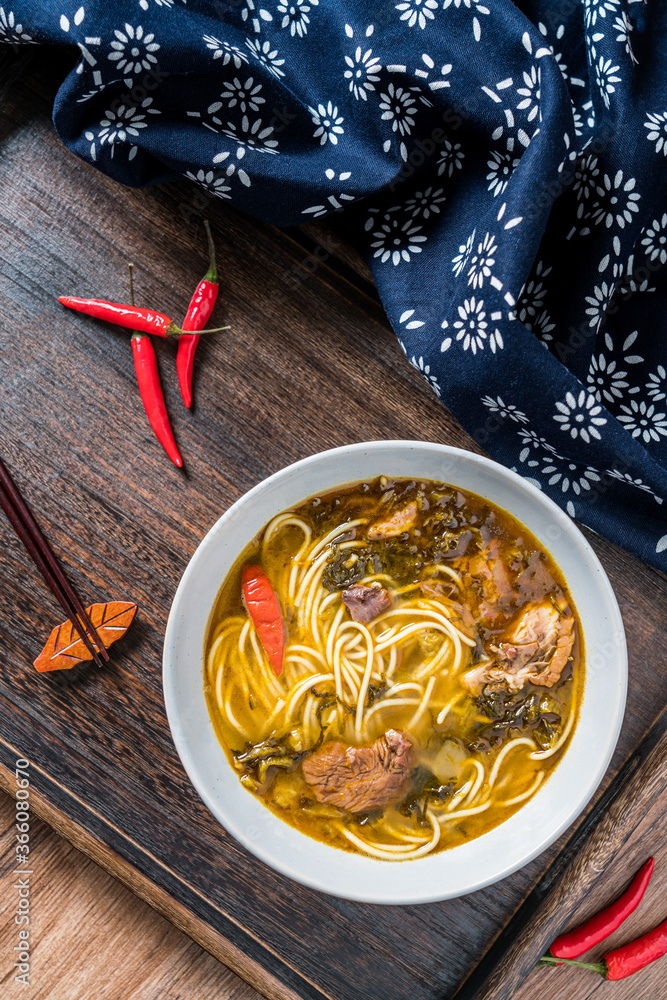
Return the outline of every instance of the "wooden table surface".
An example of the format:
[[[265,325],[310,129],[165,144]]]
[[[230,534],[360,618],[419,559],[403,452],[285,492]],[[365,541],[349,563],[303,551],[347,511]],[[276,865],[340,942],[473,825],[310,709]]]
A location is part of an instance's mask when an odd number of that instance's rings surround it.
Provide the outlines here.
[[[33,940],[31,980],[28,988],[14,980],[13,951],[16,940],[14,919],[16,898],[9,885],[9,873],[14,870],[15,827],[13,799],[0,792],[0,975],[0,990],[5,1000],[170,1000],[260,1000],[260,994],[203,949],[38,819],[31,824],[35,877],[32,896]],[[109,961],[113,955],[123,956],[121,961]]]
[[[501,884],[463,899],[420,907],[369,907],[317,895],[269,871],[220,830],[189,785],[171,743],[161,695],[160,652],[166,618],[176,582],[204,532],[231,502],[270,472],[317,450],[358,440],[399,437],[439,441],[479,450],[406,363],[384,317],[365,268],[337,227],[285,234],[242,217],[184,183],[138,192],[123,189],[65,151],[53,132],[48,113],[58,83],[68,66],[61,56],[33,56],[0,102],[0,403],[3,413],[2,452],[85,599],[136,599],[141,613],[103,674],[90,669],[39,677],[29,666],[60,612],[5,525],[0,552],[5,598],[0,605],[0,782],[11,789],[15,756],[31,759],[34,810],[268,996],[430,1000],[452,993],[557,854],[559,844]],[[207,265],[201,220],[204,210],[212,222],[223,278],[222,304],[214,316],[232,326],[231,334],[200,344],[193,413],[181,407],[169,344],[158,345],[167,401],[186,464],[184,474],[169,466],[147,425],[135,387],[127,336],[91,320],[62,312],[55,297],[64,292],[126,298],[126,261],[135,260],[137,301],[158,302],[171,315],[182,316],[190,290]],[[667,637],[667,582],[662,575],[588,532],[614,584],[628,632],[631,670],[627,715],[607,783],[642,738],[667,698],[667,676],[654,665]],[[326,954],[316,944],[314,925],[327,936]],[[315,260],[302,247],[319,247]],[[564,981],[557,969],[548,982]]]

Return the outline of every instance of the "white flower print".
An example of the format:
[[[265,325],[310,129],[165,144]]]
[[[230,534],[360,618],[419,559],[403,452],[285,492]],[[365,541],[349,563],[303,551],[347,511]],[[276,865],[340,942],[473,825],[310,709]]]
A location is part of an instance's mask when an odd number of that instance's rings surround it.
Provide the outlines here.
[[[406,330],[418,329],[424,326],[426,322],[412,318],[415,313],[415,309],[409,309],[402,313],[399,319],[399,323],[405,326]]]
[[[278,50],[274,49],[268,40],[262,43],[260,40],[246,39],[246,44],[252,56],[265,66],[275,77],[279,78],[285,75],[281,67],[285,64],[285,59],[278,58]]]
[[[579,438],[588,444],[592,437],[601,441],[601,436],[597,428],[607,424],[607,419],[601,415],[602,409],[595,396],[586,390],[582,389],[577,396],[568,391],[563,401],[556,401],[557,413],[552,417],[560,426],[561,431],[568,432],[573,439]]]
[[[496,151],[491,151],[491,158],[486,162],[490,172],[485,176],[488,183],[488,190],[492,192],[495,197],[503,193],[507,187],[510,178],[514,170],[518,165],[520,160],[507,153],[500,153]]]
[[[237,76],[234,80],[225,83],[226,90],[221,93],[221,98],[226,101],[229,108],[239,107],[240,111],[245,114],[248,110],[259,111],[261,105],[265,103],[265,99],[261,96],[262,84],[254,81],[253,77],[249,77],[244,83]],[[213,114],[222,108],[222,103],[216,102],[207,109],[209,114]],[[214,118],[217,125],[222,123]]]
[[[222,130],[223,134],[243,145],[259,152],[273,154],[277,153],[278,142],[273,138],[274,126],[264,126],[261,118],[252,123],[248,116],[244,115],[239,127],[233,122],[228,122],[228,128]]]
[[[534,318],[528,315],[523,321],[526,328],[537,335],[545,348],[549,342],[553,340],[552,332],[555,328],[555,324],[546,310],[542,310],[540,314]]]
[[[579,138],[583,135],[585,128],[582,115],[578,108],[571,102],[571,108],[575,133],[576,137]]]
[[[623,405],[619,408],[623,411],[617,418],[631,434],[633,438],[640,438],[647,444],[652,441],[659,442],[661,436],[667,436],[667,414],[663,412],[657,412],[654,404],[648,404],[644,401],[629,400],[629,406]]]
[[[124,81],[127,86],[131,86],[136,75],[147,72],[157,64],[155,53],[160,49],[160,45],[156,42],[154,33],[150,32],[146,33],[141,25],[135,26],[125,22],[124,31],[116,29],[110,46],[112,51],[108,55],[108,59],[116,64],[116,69],[123,74]]]
[[[332,208],[337,211],[341,210],[344,206],[343,202],[350,202],[355,200],[355,196],[344,192],[339,192],[337,195],[331,194],[327,198],[328,204],[320,204],[304,209],[301,214],[309,214],[314,218],[318,218],[325,215],[330,212]],[[333,169],[329,168],[325,171],[325,176],[330,182],[337,178],[339,182],[346,182],[351,176],[351,171],[346,171],[342,172],[337,175]]]
[[[630,473],[612,469],[606,470],[608,476],[626,484],[634,487],[650,494],[658,504],[662,504],[664,499],[656,494],[648,485],[643,482],[641,478],[634,478]]]
[[[529,72],[523,71],[524,86],[517,88],[517,93],[522,99],[517,106],[517,110],[527,111],[527,121],[531,122],[537,117],[540,112],[540,86],[541,74],[540,67],[533,65]]]
[[[459,319],[453,323],[453,328],[456,332],[456,341],[461,342],[464,350],[470,349],[473,355],[482,350],[488,345],[494,354],[498,348],[503,348],[504,344],[500,332],[496,329],[493,333],[489,329],[489,324],[483,300],[472,297],[464,301],[463,305],[458,306]],[[442,325],[442,329],[447,329],[449,322],[445,320]]]
[[[97,133],[87,130],[84,134],[86,139],[91,142],[90,153],[92,161],[97,160],[97,142],[101,150],[105,146],[110,147],[110,155],[113,159],[117,144],[131,143],[133,139],[140,135],[140,131],[148,127],[148,123],[145,119],[147,114],[161,114],[158,110],[150,108],[154,98],[147,98],[138,106],[131,106],[121,105],[114,110],[107,111],[98,128]],[[128,152],[128,160],[133,161],[139,148],[135,145],[130,145]]]
[[[614,30],[619,33],[616,36],[616,40],[624,45],[625,51],[630,57],[633,63],[638,63],[634,54],[631,41],[630,34],[634,30],[634,26],[630,20],[627,12],[623,11],[621,15],[616,17],[614,24]]]
[[[503,418],[508,418],[517,423],[523,424],[529,422],[527,416],[513,404],[506,404],[500,396],[494,398],[490,396],[481,397],[482,404],[489,409],[491,413],[496,413]]]
[[[626,354],[626,353],[634,344],[638,337],[638,329],[625,338],[621,346],[620,352],[622,355],[622,364],[629,365],[641,363],[644,361],[643,356]],[[611,335],[607,332],[604,336],[605,345],[610,353],[618,353],[615,348]],[[639,390],[631,390],[632,393]]]
[[[531,459],[525,462],[530,469],[540,467],[541,474],[546,477],[546,485],[558,489],[565,495],[571,490],[576,497],[583,495],[594,487],[590,484],[600,482],[601,478],[598,470],[591,466],[582,466],[553,452],[543,456],[541,460]],[[572,500],[567,500],[566,509],[571,518],[575,516],[575,508]]]
[[[598,401],[602,402],[603,398],[610,404],[623,397],[623,391],[629,388],[629,384],[626,380],[628,372],[618,368],[615,360],[609,360],[601,353],[597,356],[592,357],[587,376],[587,383],[589,388]],[[638,392],[637,388],[629,392]]]
[[[584,210],[584,202],[588,201],[597,189],[597,179],[600,172],[597,157],[590,153],[577,162],[575,169],[573,185],[573,190],[576,194],[578,200],[580,204],[577,214],[580,219]]]
[[[327,105],[319,104],[317,108],[308,107],[313,123],[317,126],[316,130],[313,134],[314,139],[319,137],[321,145],[325,145],[327,141],[334,145],[338,144],[338,136],[344,134],[344,130],[341,125],[345,117],[338,115],[338,108],[329,101]]]
[[[270,22],[274,19],[268,10],[259,8],[255,0],[245,0],[244,7],[241,13],[242,20],[251,23],[255,33],[259,34],[262,29],[262,21],[266,22]]]
[[[429,89],[435,92],[441,89],[451,88],[451,82],[447,79],[453,68],[453,64],[449,63],[441,66],[440,71],[440,79],[436,79],[428,83]],[[421,58],[423,63],[427,68],[427,72],[420,68],[414,72],[423,79],[428,79],[430,72],[435,69],[435,62],[427,53],[423,53]],[[423,101],[430,106],[430,102]]]
[[[485,278],[490,278],[498,247],[494,237],[491,233],[487,232],[482,241],[478,244],[476,252],[471,255],[469,260],[470,266],[468,272],[468,284],[473,286],[476,289],[482,288]]]
[[[667,157],[667,111],[660,113],[648,113],[647,120],[644,124],[644,127],[649,130],[646,138],[651,142],[655,142],[655,149],[656,153],[662,152]]]
[[[514,153],[517,142],[526,149],[538,133],[540,128],[536,128],[530,136],[517,120],[511,107],[503,107],[501,119],[505,119],[504,123],[495,128],[491,136],[495,142],[504,136],[507,153]],[[513,78],[508,78],[495,84],[495,89],[485,86],[481,88],[495,103],[502,104],[504,92],[509,97],[508,88],[513,85]],[[539,85],[537,95],[533,94],[532,88],[525,87],[520,90],[529,96],[518,103],[521,108],[531,108],[529,121],[533,120],[539,109]],[[532,82],[530,74],[525,74],[527,81]],[[535,115],[532,115],[532,105],[535,109]],[[536,74],[536,83],[539,83],[539,78]],[[535,96],[538,103],[534,104]],[[525,123],[528,128],[528,122]]]
[[[308,15],[313,6],[318,6],[320,0],[282,0],[277,7],[278,13],[283,15],[281,25],[282,28],[289,28],[292,38],[296,35],[301,38],[307,34],[307,27],[310,22]]]
[[[583,474],[579,472],[581,466],[559,456],[545,456],[543,460],[547,464],[540,470],[543,474],[548,476],[547,485],[552,486],[558,485],[563,493],[571,489],[578,497],[583,491],[591,489],[591,482],[600,482],[600,475],[596,469],[590,466],[585,466]],[[559,467],[558,462],[562,463]]]
[[[372,234],[375,240],[371,244],[375,258],[380,258],[381,263],[387,263],[390,259],[394,266],[400,265],[401,261],[410,262],[412,254],[422,253],[422,248],[419,244],[426,242],[427,237],[421,234],[422,227],[414,224],[414,220],[410,218],[404,222],[398,212],[400,207],[396,206],[386,211],[379,221],[373,214],[367,221],[365,227],[367,231],[377,225],[377,229]]]
[[[640,244],[644,247],[647,258],[652,261],[659,260],[661,264],[667,263],[667,213],[664,213],[661,219],[654,219],[650,226],[644,230],[643,237]]]
[[[449,139],[445,139],[443,145],[443,149],[437,161],[437,171],[439,176],[445,174],[451,178],[457,169],[462,169],[465,156],[459,143],[453,143]]]
[[[231,62],[238,70],[244,64],[248,64],[248,58],[239,48],[225,41],[221,41],[214,36],[204,34],[203,39],[208,49],[212,51],[214,60],[222,58],[223,62],[223,66]]]
[[[430,365],[424,363],[424,359],[421,356],[417,359],[414,355],[410,360],[410,364],[418,371],[421,373],[438,397],[441,397],[442,393],[440,386],[435,375],[430,373]]]
[[[638,292],[656,292],[656,285],[651,286],[650,281],[648,277],[638,280],[631,272],[620,282],[616,290],[616,296],[620,299],[625,299]]]
[[[665,399],[667,394],[665,390],[667,389],[667,373],[664,365],[658,365],[656,372],[650,374],[646,387],[649,396],[656,402]]]
[[[379,81],[382,68],[378,57],[374,56],[372,47],[365,50],[359,45],[352,56],[346,55],[344,58],[347,69],[343,72],[344,79],[348,81],[349,89],[356,99],[367,100],[368,93],[375,90],[375,84]],[[346,36],[353,40],[354,32],[350,25],[345,25]],[[370,24],[365,32],[365,37],[369,38],[373,34],[374,26]]]
[[[14,12],[0,7],[0,39],[3,43],[22,44],[35,44],[33,38],[24,29],[22,24],[17,22]]]
[[[225,175],[229,178],[236,175],[241,183],[247,187],[251,187],[251,181],[249,176],[245,170],[239,165],[246,155],[246,147],[239,144],[234,155],[228,151],[224,151],[214,156],[213,161],[216,164],[224,164]]]
[[[593,205],[592,216],[597,225],[605,225],[608,229],[616,222],[619,228],[624,229],[626,224],[633,221],[633,213],[640,211],[637,203],[642,196],[635,190],[636,180],[633,176],[624,181],[623,170],[618,170],[612,179],[608,174],[604,175],[602,184],[597,185],[596,191],[600,199],[605,199]]]
[[[609,109],[610,105],[610,95],[615,92],[614,84],[621,81],[621,77],[615,75],[619,70],[619,65],[612,65],[612,60],[600,56],[595,62],[595,76],[596,82],[606,108]]]
[[[608,12],[611,13],[617,12],[619,8],[619,0],[584,0],[585,4],[585,21],[587,29],[596,25],[598,17],[605,18]]]
[[[392,130],[402,136],[409,135],[415,123],[415,100],[405,88],[395,87],[391,82],[387,89],[387,93],[381,93],[381,102],[378,107],[383,111],[381,120],[391,122]]]
[[[554,455],[558,455],[556,449],[535,431],[522,427],[517,432],[524,447],[519,455],[519,460],[524,463],[532,451],[542,449]]]
[[[473,246],[476,233],[476,229],[472,231],[465,244],[460,244],[458,254],[452,260],[453,268],[453,272],[456,276],[460,275],[467,265]]]
[[[174,7],[175,0],[153,0],[157,7],[165,7],[171,9]],[[149,0],[139,0],[140,7],[144,10],[148,10],[150,6]],[[186,3],[186,0],[182,0],[183,3]]]
[[[615,289],[615,283],[602,282],[600,286],[595,286],[592,296],[586,296],[585,300],[589,307],[585,311],[589,317],[589,326],[599,330],[606,317],[607,311],[613,298]]]
[[[533,275],[522,288],[517,301],[516,310],[517,316],[520,322],[525,323],[536,316],[543,306],[547,290],[543,279],[547,278],[551,272],[551,267],[545,268],[543,261],[538,261]]]
[[[444,0],[442,9],[446,9],[452,5],[457,8],[463,7],[475,12],[472,23],[473,29],[473,34],[476,41],[480,41],[481,35],[481,25],[479,19],[476,14],[484,14],[488,15],[490,12],[489,8],[481,3],[480,0]]]
[[[414,27],[417,23],[421,29],[425,29],[428,19],[434,20],[434,11],[437,10],[439,5],[438,0],[407,0],[396,5],[396,9],[401,12],[400,20],[408,22],[408,27]]]
[[[188,170],[183,176],[195,182],[217,197],[228,200],[231,198],[230,191],[230,187],[226,182],[226,177],[216,176],[214,171],[210,170],[199,169],[196,173]]]
[[[406,211],[410,213],[413,218],[421,217],[426,220],[433,214],[439,214],[441,210],[439,206],[446,200],[442,187],[434,191],[430,185],[424,192],[417,191],[414,196],[405,202]]]
[[[569,83],[569,76],[565,62],[562,53],[557,51],[554,45],[550,44],[548,40],[548,27],[541,21],[538,25],[538,29],[545,39],[550,50],[560,69],[565,80]],[[555,33],[556,39],[560,43],[565,33],[565,25],[561,23],[557,28]]]

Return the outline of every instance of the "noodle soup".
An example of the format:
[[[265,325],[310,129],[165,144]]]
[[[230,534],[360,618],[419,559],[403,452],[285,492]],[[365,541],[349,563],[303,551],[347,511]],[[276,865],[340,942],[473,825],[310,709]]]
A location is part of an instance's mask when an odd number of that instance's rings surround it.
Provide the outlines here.
[[[386,860],[409,860],[471,840],[502,822],[533,796],[555,767],[574,729],[583,681],[582,635],[577,613],[558,568],[525,526],[486,499],[446,484],[379,478],[312,499],[274,518],[243,553],[224,583],[210,619],[206,644],[205,695],[217,735],[243,785],[277,815],[306,834],[337,847]]]

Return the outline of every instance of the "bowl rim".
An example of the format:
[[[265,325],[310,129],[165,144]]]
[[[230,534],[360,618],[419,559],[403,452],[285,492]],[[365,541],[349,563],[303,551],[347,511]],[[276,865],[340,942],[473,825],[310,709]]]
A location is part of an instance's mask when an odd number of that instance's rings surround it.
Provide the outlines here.
[[[528,864],[558,839],[583,812],[595,793],[608,767],[617,743],[624,715],[627,691],[627,645],[620,609],[608,577],[594,550],[573,520],[550,498],[525,477],[485,456],[464,449],[433,442],[405,439],[358,442],[314,453],[284,467],[262,480],[241,496],[223,513],[202,538],[184,571],[173,599],[165,633],[163,652],[163,691],[167,717],[173,741],[182,764],[197,793],[218,822],[248,851],[273,869],[315,890],[360,902],[393,905],[410,905],[433,902],[465,895],[497,882]],[[360,452],[383,452],[392,450],[423,450],[476,464],[520,488],[550,515],[567,538],[576,540],[606,600],[618,668],[617,685],[613,713],[604,752],[595,771],[585,783],[585,793],[576,797],[576,804],[562,821],[534,844],[520,859],[499,868],[493,877],[471,875],[464,888],[451,891],[443,887],[397,894],[364,889],[361,871],[358,884],[341,892],[331,879],[311,875],[295,866],[291,860],[277,859],[268,848],[244,831],[229,813],[223,814],[207,782],[201,779],[198,766],[189,748],[186,729],[176,693],[176,663],[172,655],[177,637],[179,609],[209,546],[224,533],[227,523],[246,505],[284,479],[297,475],[315,464],[332,461]],[[314,845],[313,853],[321,855],[321,849],[340,858],[371,862],[373,871],[397,869],[399,863],[382,861],[334,848],[304,834],[275,815],[243,788],[244,793],[295,837]],[[485,833],[466,843],[407,863],[409,868],[456,854],[501,830],[514,817],[510,817]],[[322,492],[364,480],[354,476],[340,479]],[[519,815],[540,795],[539,790],[526,806],[512,816]],[[588,678],[589,653],[586,649],[585,685]],[[560,561],[540,539],[558,566]],[[569,746],[553,773],[561,766],[569,751]],[[305,502],[313,493],[309,492],[298,502]],[[503,509],[502,504],[487,496],[490,501]],[[229,766],[222,747],[221,759]],[[238,548],[230,567],[241,552]],[[466,486],[461,486],[465,491],[477,492]],[[581,715],[573,735],[579,730]],[[203,663],[203,644],[199,672]]]

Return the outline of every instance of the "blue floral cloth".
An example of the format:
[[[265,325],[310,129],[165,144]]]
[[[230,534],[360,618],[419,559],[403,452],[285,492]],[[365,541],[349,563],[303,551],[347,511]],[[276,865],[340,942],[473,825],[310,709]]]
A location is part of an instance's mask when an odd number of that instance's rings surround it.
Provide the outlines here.
[[[659,567],[667,570],[667,313],[667,4],[662,0],[251,0],[86,0],[5,0],[0,9],[0,40],[14,44],[48,43],[78,47],[81,59],[58,91],[54,124],[67,147],[117,180],[133,186],[185,176],[236,207],[279,225],[292,225],[344,209],[372,268],[387,313],[408,358],[482,447],[542,488],[570,514]]]

